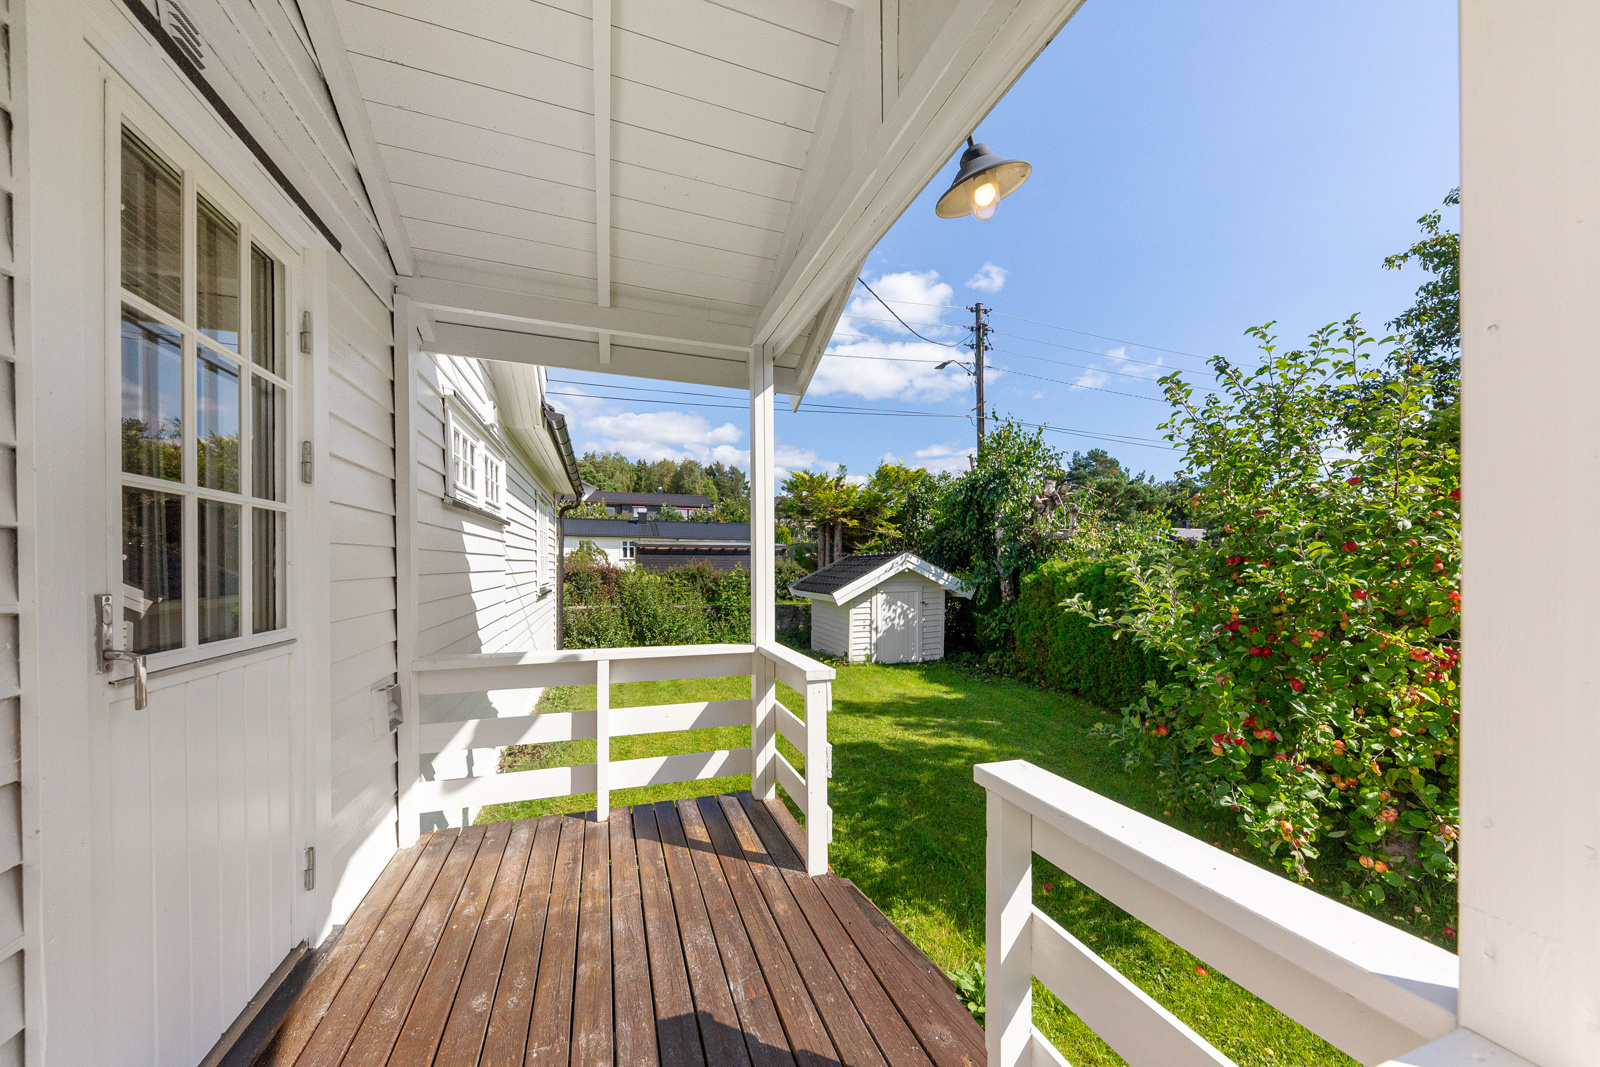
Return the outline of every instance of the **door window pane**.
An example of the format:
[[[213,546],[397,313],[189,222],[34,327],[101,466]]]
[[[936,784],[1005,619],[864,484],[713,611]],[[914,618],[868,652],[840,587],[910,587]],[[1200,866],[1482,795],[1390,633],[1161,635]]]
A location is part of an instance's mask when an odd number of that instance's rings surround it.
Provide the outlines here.
[[[181,176],[125,128],[122,133],[121,168],[121,263],[122,287],[174,316],[182,316],[182,265],[183,221]]]
[[[122,396],[121,403],[122,467],[125,472],[175,481],[182,480],[182,365],[179,333],[124,306],[121,327]]]
[[[202,499],[198,501],[199,641],[203,643],[237,637],[240,633],[240,506]]]
[[[182,500],[178,495],[142,489],[123,488],[123,598],[128,647],[139,653],[152,653],[180,647],[183,643]]]
[[[252,377],[252,494],[258,498],[283,501],[284,471],[283,441],[278,430],[279,413],[285,409],[285,398],[283,389],[259,377]]]
[[[200,486],[230,492],[239,492],[239,371],[235,365],[202,349],[197,361],[196,402],[198,476]]]
[[[277,272],[275,260],[252,245],[251,267],[252,279],[251,308],[252,315],[251,334],[251,355],[255,364],[273,373],[279,373],[277,363],[278,316],[277,297]]]
[[[260,509],[253,509],[252,567],[253,571],[253,609],[252,629],[256,634],[283,628],[286,624],[284,608],[283,582],[284,570],[281,554],[284,544],[285,517],[282,513]]]
[[[240,323],[239,231],[236,226],[202,198],[197,200],[197,316],[200,332],[234,351],[238,351]]]

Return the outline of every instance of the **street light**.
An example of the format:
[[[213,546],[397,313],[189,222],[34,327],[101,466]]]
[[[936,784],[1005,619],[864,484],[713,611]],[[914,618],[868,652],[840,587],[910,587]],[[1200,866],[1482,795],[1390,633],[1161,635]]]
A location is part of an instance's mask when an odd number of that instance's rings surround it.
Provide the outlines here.
[[[988,145],[975,143],[969,135],[968,146],[961,158],[960,168],[950,187],[937,203],[936,214],[942,218],[958,218],[969,215],[986,222],[994,216],[999,201],[1014,192],[1031,175],[1031,165],[1025,161],[1005,159],[993,153]]]

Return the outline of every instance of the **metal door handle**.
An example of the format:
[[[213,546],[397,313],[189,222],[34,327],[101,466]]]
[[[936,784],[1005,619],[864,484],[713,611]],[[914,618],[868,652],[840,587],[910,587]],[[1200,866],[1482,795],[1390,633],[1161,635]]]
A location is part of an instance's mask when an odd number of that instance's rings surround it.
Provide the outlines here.
[[[146,710],[148,702],[148,678],[146,660],[144,655],[122,650],[108,649],[102,653],[103,661],[108,663],[117,660],[126,660],[134,666],[134,710]]]
[[[94,599],[96,615],[96,643],[99,655],[97,670],[107,672],[114,661],[126,660],[134,666],[134,709],[141,711],[146,709],[148,702],[148,679],[146,657],[142,654],[113,648],[113,597],[109,594],[98,594]]]

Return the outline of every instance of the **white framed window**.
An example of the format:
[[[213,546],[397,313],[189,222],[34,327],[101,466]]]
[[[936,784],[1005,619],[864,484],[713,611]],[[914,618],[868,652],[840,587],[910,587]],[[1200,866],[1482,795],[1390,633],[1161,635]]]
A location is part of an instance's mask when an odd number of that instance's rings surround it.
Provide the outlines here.
[[[635,559],[635,542],[630,540],[624,540],[622,543],[622,558],[627,559]]]
[[[289,251],[185,144],[150,120],[123,114],[108,126],[108,191],[119,222],[109,250],[111,349],[116,355],[113,435],[126,648],[145,654],[216,652],[282,638],[289,624],[288,558],[290,506],[286,457],[293,387],[286,335]]]
[[[505,455],[495,440],[492,431],[455,395],[446,395],[445,402],[446,436],[450,443],[447,485],[447,495],[456,502],[499,515],[505,513]]]

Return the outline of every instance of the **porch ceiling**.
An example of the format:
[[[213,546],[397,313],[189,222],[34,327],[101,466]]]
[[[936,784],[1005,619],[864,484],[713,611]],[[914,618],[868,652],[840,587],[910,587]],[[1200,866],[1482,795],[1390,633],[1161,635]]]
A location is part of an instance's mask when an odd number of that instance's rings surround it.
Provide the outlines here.
[[[863,0],[852,7],[829,0],[455,0],[311,0],[308,23],[401,280],[399,288],[433,319],[428,347],[442,352],[743,388],[751,346],[764,345],[775,359],[778,391],[802,395],[866,253],[1076,7],[1079,0]]]

